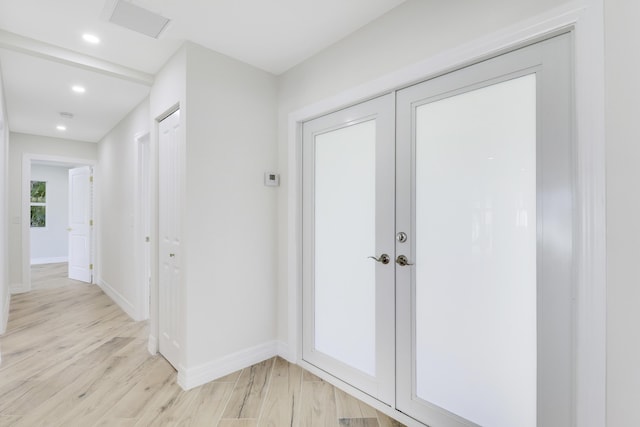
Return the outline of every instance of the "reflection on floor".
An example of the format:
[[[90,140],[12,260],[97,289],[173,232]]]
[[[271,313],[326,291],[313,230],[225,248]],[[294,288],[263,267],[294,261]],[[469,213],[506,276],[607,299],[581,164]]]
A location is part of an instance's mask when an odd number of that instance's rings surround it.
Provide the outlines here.
[[[0,368],[0,426],[147,426],[170,425],[193,426],[378,426],[385,427],[402,425],[300,368],[279,358],[270,359],[185,393],[176,383],[176,373],[162,357],[149,355],[147,351],[148,322],[134,322],[96,286],[77,282],[62,284],[59,274],[44,267],[39,271],[43,277],[34,280],[34,291],[12,296],[8,333],[0,338],[2,361]]]

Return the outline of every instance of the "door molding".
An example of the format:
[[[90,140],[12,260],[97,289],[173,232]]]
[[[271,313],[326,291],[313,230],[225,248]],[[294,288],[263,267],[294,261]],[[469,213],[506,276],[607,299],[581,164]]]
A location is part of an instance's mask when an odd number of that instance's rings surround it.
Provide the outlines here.
[[[135,245],[137,297],[138,305],[135,309],[136,313],[135,319],[140,320],[145,320],[149,318],[150,308],[150,291],[151,283],[145,283],[145,277],[146,273],[145,268],[145,251],[149,250],[149,257],[151,257],[151,248],[150,243],[145,243],[145,237],[151,237],[151,145],[150,132],[144,132],[135,136],[138,172],[136,176],[135,189],[137,202],[135,208],[135,220],[134,233],[136,241]],[[151,265],[149,265],[149,274],[151,274]]]
[[[292,112],[288,115],[287,134],[287,163],[289,176],[287,188],[287,252],[283,255],[287,261],[287,343],[281,346],[282,356],[292,362],[301,363],[302,327],[302,123],[328,113],[402,88],[565,32],[572,31],[575,54],[574,94],[575,110],[575,149],[574,153],[576,198],[575,227],[576,323],[574,349],[576,355],[575,368],[574,424],[587,427],[604,425],[606,418],[606,276],[605,203],[604,70],[603,0],[585,0],[568,4],[485,37],[439,54],[420,62]],[[404,418],[399,412],[367,396],[355,395],[377,409],[392,416]],[[318,370],[309,370],[351,393],[352,388]]]
[[[13,285],[11,289],[11,293],[19,293],[31,291],[31,265],[30,256],[31,252],[30,233],[30,192],[31,166],[33,161],[39,161],[51,163],[51,165],[80,167],[83,166],[89,166],[93,168],[94,177],[96,173],[97,160],[28,153],[23,154],[22,169],[21,198],[21,228],[22,250],[22,281],[19,287]],[[96,227],[93,227],[91,233],[91,261],[94,265],[93,284],[95,284],[98,276],[95,256],[96,242]],[[91,202],[95,208],[95,203],[98,198],[97,193],[97,187],[94,180],[94,188]]]

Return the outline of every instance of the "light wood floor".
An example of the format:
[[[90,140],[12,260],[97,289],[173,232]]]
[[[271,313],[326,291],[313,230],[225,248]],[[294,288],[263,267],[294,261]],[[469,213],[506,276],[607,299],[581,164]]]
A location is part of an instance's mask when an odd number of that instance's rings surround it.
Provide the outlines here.
[[[75,282],[53,287],[35,280],[32,292],[12,296],[8,332],[0,338],[2,361],[0,368],[0,426],[209,426],[232,427],[269,426],[402,426],[386,416],[298,367],[278,358],[268,360],[187,392],[183,391],[175,382],[176,373],[162,357],[149,355],[147,349],[148,326],[146,322],[133,322],[96,286]]]
[[[85,285],[85,283],[83,282],[68,279],[68,263],[57,263],[53,264],[31,265],[31,290],[42,289],[46,289],[55,288],[63,286],[67,286],[72,284]]]

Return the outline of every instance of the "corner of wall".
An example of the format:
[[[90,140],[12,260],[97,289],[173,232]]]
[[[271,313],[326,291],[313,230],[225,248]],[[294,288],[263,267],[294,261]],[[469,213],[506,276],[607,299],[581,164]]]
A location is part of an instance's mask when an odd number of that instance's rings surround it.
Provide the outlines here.
[[[29,287],[22,283],[14,283],[9,286],[9,294],[18,294],[27,292],[30,290]]]
[[[104,292],[108,296],[131,318],[135,321],[141,321],[139,314],[132,303],[128,300],[113,287],[102,279],[98,277],[97,284]]]
[[[149,335],[148,340],[148,351],[151,355],[155,355],[157,354],[159,350],[158,341],[157,337],[153,335]]]
[[[289,362],[293,364],[297,364],[297,359],[296,361],[295,353],[291,351],[288,343],[283,341],[276,341],[277,349],[277,355],[281,357]]]
[[[278,355],[278,350],[279,344],[275,341],[270,341],[263,344],[234,353],[191,368],[187,368],[181,365],[178,370],[178,385],[185,390],[191,389],[207,383],[270,358]]]

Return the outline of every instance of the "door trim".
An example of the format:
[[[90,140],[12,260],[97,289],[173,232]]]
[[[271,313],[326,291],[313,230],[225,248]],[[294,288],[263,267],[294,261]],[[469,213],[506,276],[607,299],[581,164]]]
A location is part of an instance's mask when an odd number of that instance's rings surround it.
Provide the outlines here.
[[[59,156],[25,153],[23,156],[21,181],[21,230],[22,252],[22,280],[19,287],[13,285],[10,289],[11,293],[19,293],[31,291],[31,267],[30,256],[31,252],[30,233],[30,192],[31,166],[33,161],[38,161],[49,162],[53,165],[78,167],[87,166],[92,167],[94,176],[96,175],[96,169],[97,161],[95,160]],[[92,280],[92,284],[95,284],[98,275],[95,255],[96,251],[96,226],[91,229],[91,258],[90,262],[94,264],[94,268]],[[94,207],[97,199],[97,187],[94,181],[94,188],[91,202]]]
[[[280,345],[281,355],[290,361],[297,363],[337,386],[355,395],[382,412],[402,420],[407,418],[398,411],[354,390],[346,384],[314,369],[301,360],[302,348],[302,291],[302,159],[301,155],[302,123],[328,113],[399,89],[562,33],[572,31],[574,38],[574,67],[581,72],[574,75],[575,129],[576,134],[574,151],[576,200],[575,224],[576,298],[576,326],[574,348],[580,347],[581,351],[576,353],[575,391],[574,402],[575,424],[588,427],[604,425],[606,418],[606,294],[605,277],[606,255],[605,222],[604,72],[603,0],[585,0],[563,6],[483,38],[444,52],[426,60],[294,111],[288,115],[287,130],[288,169],[286,251],[287,297],[286,321],[286,341]]]
[[[135,208],[135,233],[136,243],[135,247],[137,284],[138,306],[136,309],[136,319],[141,320],[145,320],[149,318],[150,292],[151,282],[145,284],[146,269],[145,258],[147,256],[146,251],[150,253],[147,255],[151,258],[151,244],[144,241],[146,237],[151,237],[151,149],[150,132],[146,132],[135,136],[138,172],[136,178],[135,189],[137,202]],[[149,275],[151,275],[151,261],[149,264]]]

